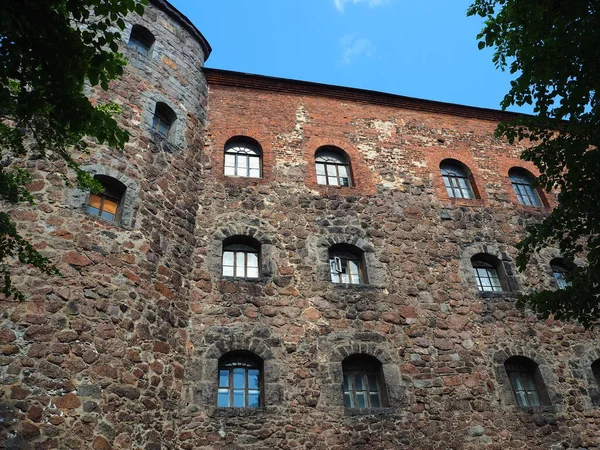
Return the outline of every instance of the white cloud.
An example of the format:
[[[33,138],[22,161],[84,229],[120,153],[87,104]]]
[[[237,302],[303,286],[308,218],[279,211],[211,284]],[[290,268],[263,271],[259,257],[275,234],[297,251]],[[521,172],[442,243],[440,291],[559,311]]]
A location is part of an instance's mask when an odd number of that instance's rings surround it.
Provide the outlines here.
[[[391,0],[334,0],[334,5],[338,11],[343,12],[346,3],[354,4],[365,3],[370,7],[373,7],[382,5],[389,2]]]
[[[340,42],[342,46],[341,63],[344,65],[349,65],[353,63],[357,57],[371,57],[374,51],[374,47],[372,43],[369,39],[357,37],[351,35],[347,35],[341,38]]]

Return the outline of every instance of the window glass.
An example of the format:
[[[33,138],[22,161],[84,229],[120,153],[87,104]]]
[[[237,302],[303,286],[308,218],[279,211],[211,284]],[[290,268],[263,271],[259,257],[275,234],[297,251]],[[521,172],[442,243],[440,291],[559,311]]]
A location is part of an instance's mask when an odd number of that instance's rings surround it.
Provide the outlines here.
[[[556,284],[559,289],[565,289],[569,286],[572,284],[567,280],[567,275],[569,271],[565,265],[562,258],[554,258],[550,263],[554,279]]]
[[[217,401],[219,407],[234,407],[241,408],[246,407],[255,408],[260,407],[262,384],[262,363],[253,355],[246,352],[234,352],[224,356],[219,363],[219,385]]]
[[[493,256],[485,254],[478,254],[471,259],[474,276],[478,290],[482,292],[501,292],[504,290],[500,276],[496,267],[501,262],[495,260]]]
[[[349,165],[349,161],[346,155],[341,150],[328,147],[322,147],[315,153],[315,163],[317,179],[318,184],[337,186],[351,186]]]
[[[259,278],[260,274],[259,253],[259,246],[257,246],[236,243],[234,239],[231,243],[224,245],[222,257],[222,275],[231,277],[234,276],[240,278]],[[246,239],[240,236],[240,239],[244,240]]]
[[[442,176],[447,193],[450,198],[461,198],[470,199],[475,198],[474,193],[469,178],[469,174],[466,168],[461,164],[456,161],[448,160],[444,160],[440,165]]]
[[[343,363],[343,390],[345,406],[348,408],[378,408],[384,406],[383,399],[381,367],[380,363],[367,356],[359,355],[355,355],[346,359]]]
[[[108,221],[112,222],[116,221],[119,205],[125,193],[126,187],[119,181],[111,177],[103,175],[96,175],[94,178],[101,183],[104,188],[103,192],[98,194],[90,193],[88,199],[86,210],[88,214],[99,217]]]
[[[535,185],[535,178],[523,169],[514,168],[509,171],[509,177],[518,200],[521,205],[532,206],[538,207],[543,206]]]
[[[140,54],[144,56],[149,56],[151,48],[155,40],[155,39],[151,32],[145,28],[139,25],[134,25],[132,29],[128,44],[129,47],[136,50]]]
[[[360,255],[347,252],[338,251],[330,251],[330,272],[332,282],[337,283],[358,284],[362,284],[362,259]]]
[[[526,361],[526,358],[516,357],[511,357],[505,364],[505,368],[509,377],[515,398],[518,405],[523,407],[532,406],[540,406],[541,402],[538,387],[534,379],[537,368],[533,362]]]
[[[246,140],[236,140],[227,144],[225,148],[225,169],[224,174],[228,176],[234,176],[254,178],[261,178],[261,151],[258,145]]]

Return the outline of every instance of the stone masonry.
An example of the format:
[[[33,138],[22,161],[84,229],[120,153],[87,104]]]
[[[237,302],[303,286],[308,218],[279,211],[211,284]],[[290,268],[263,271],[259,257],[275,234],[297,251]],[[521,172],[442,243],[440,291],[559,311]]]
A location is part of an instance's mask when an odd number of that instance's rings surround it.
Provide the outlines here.
[[[211,50],[201,33],[165,0],[151,0],[145,16],[130,15],[122,49],[130,62],[125,75],[106,92],[89,90],[93,101],[114,101],[123,107],[122,123],[132,136],[123,152],[97,146],[77,160],[91,173],[110,176],[127,186],[116,224],[85,214],[88,193],[66,187],[58,173],[65,170],[60,161],[27,159],[37,207],[23,206],[10,211],[21,231],[61,268],[61,277],[43,277],[35,270],[18,266],[17,284],[28,296],[24,303],[2,298],[0,312],[0,449],[178,450],[301,449],[325,450],[370,449],[600,449],[600,386],[591,365],[600,358],[599,334],[572,323],[542,321],[513,307],[518,293],[554,286],[549,261],[560,254],[550,248],[538,254],[524,273],[515,271],[516,245],[528,223],[543,219],[556,200],[547,194],[545,207],[520,206],[507,175],[510,167],[536,168],[518,158],[522,150],[492,136],[498,121],[512,117],[507,113],[364,91],[202,68]],[[263,403],[259,408],[217,408],[219,358],[232,351],[250,351],[262,361]],[[388,402],[381,408],[345,408],[342,387],[342,362],[350,355],[368,355],[380,362]],[[518,407],[503,363],[511,356],[523,356],[536,363],[548,394],[547,406]],[[260,278],[240,279],[221,276],[223,241],[236,236],[250,237],[260,244]],[[234,136],[252,137],[262,148],[262,176],[258,179],[224,176],[224,146]],[[352,187],[328,187],[316,183],[315,150],[324,145],[340,147],[351,159]],[[362,251],[369,282],[357,285],[331,283],[328,249],[348,243]],[[485,252],[501,261],[512,292],[480,293],[475,284],[470,257]],[[449,199],[438,167],[448,157],[468,165],[479,199]],[[151,130],[157,101],[168,105],[178,116],[167,140]],[[156,38],[149,58],[126,46],[132,25],[145,26]]]

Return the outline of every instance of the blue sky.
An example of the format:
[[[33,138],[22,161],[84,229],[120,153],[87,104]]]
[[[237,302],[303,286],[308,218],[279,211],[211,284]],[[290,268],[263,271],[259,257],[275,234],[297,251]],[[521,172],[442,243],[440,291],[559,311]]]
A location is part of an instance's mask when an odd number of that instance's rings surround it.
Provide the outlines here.
[[[206,37],[213,49],[207,67],[367,89],[426,99],[498,109],[501,100],[508,89],[511,76],[494,68],[491,50],[478,50],[476,37],[482,26],[481,18],[465,16],[471,0],[228,0],[224,1],[170,0],[172,4],[188,17]]]

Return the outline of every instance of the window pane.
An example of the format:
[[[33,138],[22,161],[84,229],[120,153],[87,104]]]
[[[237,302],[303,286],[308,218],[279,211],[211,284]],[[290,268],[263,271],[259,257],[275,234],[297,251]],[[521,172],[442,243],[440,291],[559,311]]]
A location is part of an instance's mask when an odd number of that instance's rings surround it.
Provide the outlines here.
[[[234,256],[234,252],[229,251],[225,251],[223,254],[223,265],[226,266],[233,266]]]
[[[539,398],[537,393],[538,392],[534,390],[528,392],[528,401],[530,406],[539,406],[540,404]]]
[[[327,164],[326,167],[327,175],[330,177],[337,177],[337,173],[336,166],[334,165]]]
[[[246,370],[243,368],[234,368],[233,371],[233,387],[242,389],[245,388],[246,384]]]
[[[317,163],[316,166],[316,171],[317,175],[325,175],[325,165],[323,164]]]
[[[237,252],[235,253],[236,259],[236,271],[235,276],[240,277],[245,277],[245,253],[241,252]]]
[[[345,186],[348,187],[350,185],[349,180],[349,178],[343,177],[339,179],[339,183],[341,186]]]
[[[218,392],[218,406],[221,407],[229,407],[229,390],[227,389],[219,389]]]
[[[258,267],[258,254],[254,253],[247,253],[247,266],[250,267]]]
[[[370,391],[374,392],[378,391],[377,376],[374,374],[370,374],[368,375],[369,389]]]
[[[114,215],[116,215],[118,205],[119,204],[114,201],[104,198],[103,210]]]
[[[317,180],[318,184],[325,185],[327,184],[327,180],[326,176],[322,175],[318,175],[317,178]]]
[[[235,155],[231,154],[226,154],[225,157],[225,166],[228,167],[235,167]]]
[[[234,390],[233,399],[233,406],[236,407],[245,407],[245,390]]]
[[[224,174],[228,176],[234,176],[236,175],[235,171],[235,167],[230,167],[226,166],[224,170]]]
[[[343,385],[344,391],[348,391],[350,388],[349,383],[350,385],[350,380],[348,375],[344,375]]]
[[[259,278],[259,272],[258,268],[248,268],[247,271],[246,277],[249,278]]]
[[[248,388],[251,389],[258,389],[259,387],[259,370],[255,369],[249,369],[248,372]]]
[[[348,173],[347,168],[346,166],[341,165],[339,166],[338,167],[338,171],[339,177],[348,177]]]
[[[359,266],[358,261],[352,260],[348,260],[347,263],[347,268],[350,273],[354,275],[358,275],[359,273]]]
[[[341,283],[348,283],[350,282],[350,278],[349,278],[348,274],[342,273],[344,274],[340,274]]]
[[[99,215],[99,209],[89,206],[88,205],[87,210],[88,213],[96,216]]]
[[[100,216],[104,219],[111,221],[114,221],[116,216],[113,214],[109,213],[105,211],[102,211]]]
[[[338,178],[336,177],[328,177],[327,180],[327,182],[329,185],[336,186],[338,185]]]
[[[237,155],[237,167],[239,168],[246,169],[248,166],[248,156],[244,155]]]
[[[260,396],[258,391],[250,391],[248,394],[248,407],[254,408],[258,408],[260,405]]]
[[[365,388],[363,381],[363,376],[358,374],[355,374],[354,379],[354,386],[355,390],[359,391],[360,390],[364,390]]]
[[[347,392],[347,393],[344,394],[345,406],[349,408],[353,408],[354,406],[352,400],[351,394]]]
[[[99,209],[101,204],[101,197],[98,195],[94,194],[90,194],[88,200],[88,205],[96,209]]]
[[[256,157],[249,157],[249,167],[252,169],[259,169],[260,167],[260,158]]]
[[[366,393],[364,392],[356,392],[356,396],[357,406],[359,408],[363,408],[367,407],[366,400]]]
[[[233,277],[234,275],[234,268],[231,266],[223,266],[222,271],[222,275],[225,276],[229,276]]]
[[[250,169],[249,172],[249,177],[256,178],[260,178],[260,170],[258,169]]]
[[[379,394],[378,393],[370,394],[370,406],[374,408],[382,407],[381,406],[379,396]]]
[[[219,386],[222,387],[227,387],[229,384],[229,371],[227,370],[220,370],[219,373]]]

